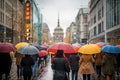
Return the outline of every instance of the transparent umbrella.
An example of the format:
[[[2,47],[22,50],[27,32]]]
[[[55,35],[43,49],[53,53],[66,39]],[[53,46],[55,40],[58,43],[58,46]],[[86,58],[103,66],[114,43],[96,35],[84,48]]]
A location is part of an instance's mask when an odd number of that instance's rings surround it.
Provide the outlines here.
[[[39,50],[35,47],[30,45],[28,46],[23,46],[22,48],[18,49],[18,53],[31,55],[38,54],[39,52]]]

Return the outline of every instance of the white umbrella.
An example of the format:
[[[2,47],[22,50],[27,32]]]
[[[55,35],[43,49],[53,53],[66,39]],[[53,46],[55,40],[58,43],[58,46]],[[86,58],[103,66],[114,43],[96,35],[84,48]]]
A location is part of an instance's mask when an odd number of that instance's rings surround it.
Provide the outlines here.
[[[39,52],[39,51],[36,47],[29,45],[31,46],[25,46],[19,49],[18,48],[18,53],[24,54],[35,55],[33,54],[38,54]]]

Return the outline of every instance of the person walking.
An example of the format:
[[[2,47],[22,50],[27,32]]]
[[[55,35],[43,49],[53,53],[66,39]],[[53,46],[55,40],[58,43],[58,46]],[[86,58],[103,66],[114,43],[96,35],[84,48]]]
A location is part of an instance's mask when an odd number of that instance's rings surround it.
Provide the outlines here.
[[[95,63],[97,75],[97,78],[100,78],[101,76],[101,71],[102,59],[102,53],[98,53],[100,54],[95,54],[94,59],[95,59]]]
[[[16,60],[17,71],[17,75],[18,79],[21,79],[22,77],[22,68],[20,64],[22,59],[24,56],[24,55],[16,52],[15,54]]]
[[[72,72],[71,78],[73,79],[71,80],[78,80],[78,75],[79,63],[79,59],[80,59],[78,54],[77,53],[75,54],[71,54],[69,58],[70,62],[70,68]]]
[[[26,54],[25,57],[22,58],[21,65],[23,69],[23,74],[24,80],[31,80],[31,77],[33,73],[32,70],[32,66],[34,65],[34,61],[32,57],[31,56]]]
[[[116,60],[115,55],[107,53],[103,56],[102,63],[102,71],[105,76],[106,80],[114,80],[115,70]]]
[[[2,75],[5,74],[5,80],[9,80],[10,72],[11,68],[12,60],[9,53],[0,53],[0,80],[4,80],[3,79]]]
[[[116,66],[116,70],[118,77],[120,74],[120,54],[117,54],[116,57],[117,64]]]
[[[56,57],[53,59],[51,64],[53,64],[51,66],[54,72],[53,76],[53,80],[68,80],[67,77],[69,77],[65,74],[67,73],[71,72],[70,71],[69,65],[65,58],[64,58],[63,54],[63,50],[57,50]]]
[[[83,80],[87,80],[85,79],[90,80],[90,75],[95,73],[95,71],[93,67],[93,62],[95,61],[92,55],[86,54],[82,54],[79,61],[80,65],[78,73],[79,72],[81,74],[83,74]]]

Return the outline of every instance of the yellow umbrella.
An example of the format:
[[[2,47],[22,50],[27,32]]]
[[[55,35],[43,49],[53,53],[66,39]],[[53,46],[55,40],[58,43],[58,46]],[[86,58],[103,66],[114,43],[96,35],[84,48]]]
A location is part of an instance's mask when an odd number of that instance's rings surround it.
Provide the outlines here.
[[[54,52],[49,52],[49,54],[57,54]]]
[[[85,45],[80,47],[78,51],[79,53],[86,54],[96,54],[101,52],[101,48],[95,44],[87,44]]]
[[[24,46],[28,46],[30,44],[26,42],[19,42],[21,43],[17,43],[15,46],[17,50]]]

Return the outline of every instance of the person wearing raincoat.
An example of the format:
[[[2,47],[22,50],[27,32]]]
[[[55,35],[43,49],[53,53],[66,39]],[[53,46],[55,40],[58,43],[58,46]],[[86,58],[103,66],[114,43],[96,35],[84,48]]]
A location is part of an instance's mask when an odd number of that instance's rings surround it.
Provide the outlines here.
[[[116,60],[115,55],[107,53],[103,56],[102,63],[102,71],[105,76],[106,80],[114,80],[115,70]]]
[[[23,69],[23,74],[24,80],[31,80],[31,77],[33,73],[32,70],[32,68],[34,64],[34,60],[33,59],[30,55],[26,54],[25,57],[23,57],[21,61],[21,65]]]
[[[90,75],[95,73],[95,71],[93,67],[93,62],[95,62],[95,61],[92,55],[88,54],[82,54],[79,61],[80,65],[79,70],[78,72],[81,74],[83,74],[83,80],[87,80],[85,79],[90,80]]]
[[[53,80],[67,80],[68,79],[66,73],[69,73],[70,71],[69,64],[66,60],[63,55],[63,50],[57,50],[56,57],[53,59],[51,64],[53,64],[51,66],[54,72],[53,75]]]

